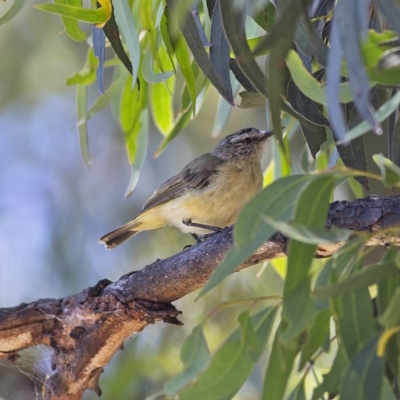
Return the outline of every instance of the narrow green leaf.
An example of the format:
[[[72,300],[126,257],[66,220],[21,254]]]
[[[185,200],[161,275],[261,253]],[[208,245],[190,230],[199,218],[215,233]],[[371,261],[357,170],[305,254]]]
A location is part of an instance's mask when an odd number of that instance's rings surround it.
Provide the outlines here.
[[[136,85],[133,91],[131,90],[132,84],[132,77],[133,76],[129,75],[125,83],[122,93],[120,108],[119,119],[121,127],[124,132],[130,132],[133,128],[137,121],[139,117],[141,112],[145,106],[147,97],[147,84],[143,81],[141,90],[140,91]]]
[[[194,116],[196,113],[196,99],[197,93],[196,82],[190,60],[189,53],[186,42],[180,33],[174,43],[174,50],[177,61],[180,67],[186,83],[187,90],[191,100],[192,108],[192,115]]]
[[[100,95],[92,105],[87,111],[85,116],[78,121],[78,126],[84,123],[90,119],[111,102],[121,91],[124,83],[124,79],[120,76],[121,77],[117,77],[111,85],[109,89],[104,95]]]
[[[393,276],[382,280],[378,284],[378,296],[377,300],[378,314],[380,317],[385,311],[392,299],[396,290],[400,283],[399,279],[393,279]],[[395,257],[397,253],[395,246],[391,246],[382,259],[382,262],[390,261],[395,262]]]
[[[88,137],[87,126],[86,122],[78,125],[79,139],[80,147],[82,158],[87,168],[90,166],[91,162],[88,144]],[[77,119],[78,121],[85,118],[87,105],[87,87],[82,85],[77,85]]]
[[[77,41],[81,41],[85,39],[86,38],[86,34],[79,27],[77,20],[68,18],[66,17],[62,17],[62,19],[67,35],[73,40]],[[78,7],[82,7],[82,1],[80,0],[55,0],[54,3],[57,4],[62,4],[74,6]]]
[[[316,102],[323,105],[327,105],[327,95],[326,88],[308,72],[298,54],[298,53],[291,49],[286,56],[286,64],[290,71],[292,79],[296,85],[307,97]],[[353,96],[351,92],[349,83],[346,82],[339,85],[339,97],[341,103],[347,103],[353,101]]]
[[[175,84],[175,77],[171,77],[167,82],[154,84],[151,87],[151,105],[153,116],[154,121],[157,127],[161,133],[165,136],[169,134],[172,129],[174,125],[173,98],[172,94]],[[167,85],[171,86],[169,91],[169,89]]]
[[[226,100],[221,97],[219,100],[216,115],[216,117],[212,131],[212,137],[214,138],[218,137],[221,132],[227,124],[230,116],[232,112],[233,108],[230,104],[226,102]],[[235,98],[240,88],[240,82],[234,81],[232,89],[234,98]]]
[[[376,355],[376,347],[379,339],[379,335],[377,335],[367,343],[354,357],[351,361],[351,363],[343,377],[343,380],[340,391],[340,400],[375,400],[380,398],[383,375],[384,360]]]
[[[291,239],[288,248],[288,265],[283,300],[282,318],[286,321],[287,325],[286,329],[282,333],[282,339],[287,346],[295,346],[297,336],[312,323],[314,316],[315,305],[311,295],[311,290],[310,288],[311,280],[309,272],[313,259],[315,255],[316,245],[303,244],[295,240]],[[322,228],[325,224],[329,204],[334,186],[335,180],[334,176],[320,176],[309,183],[300,193],[293,220],[296,223],[304,224],[311,227]]]
[[[276,315],[277,307],[269,307],[252,318],[246,311],[239,316],[239,329],[236,329],[218,349],[213,357],[207,370],[195,379],[194,384],[180,392],[179,397],[181,400],[204,399],[231,399],[244,383],[261,355],[269,338]]]
[[[322,228],[311,228],[302,224],[291,224],[276,220],[265,215],[261,215],[260,218],[277,231],[279,231],[291,238],[303,243],[316,245],[324,243],[335,243],[347,240],[352,234],[352,232],[333,227],[329,230]]]
[[[400,92],[398,92],[385,103],[377,110],[376,115],[377,121],[381,122],[388,118],[396,109],[400,103]],[[365,120],[347,132],[344,138],[339,141],[339,144],[343,143],[347,143],[347,142],[360,136],[367,132],[372,128],[370,126]]]
[[[84,67],[66,80],[66,86],[82,85],[86,86],[90,85],[95,81],[96,77],[95,72],[98,65],[98,59],[94,55],[93,48],[90,48],[87,55],[87,60]]]
[[[303,378],[298,384],[295,388],[290,394],[287,399],[288,400],[307,400],[305,390],[305,379]]]
[[[331,367],[329,373],[323,375],[323,382],[319,386],[314,389],[313,393],[312,400],[317,400],[321,399],[324,393],[328,393],[330,398],[334,398],[338,393],[342,375],[343,375],[346,368],[349,364],[348,358],[347,357],[343,350],[339,347],[337,354]]]
[[[376,322],[373,317],[372,305],[369,293],[367,288],[362,288],[345,294],[335,299],[332,303],[335,310],[337,323],[336,327],[340,342],[344,347],[347,354],[350,359],[376,334],[377,328]]]
[[[0,17],[0,25],[4,24],[9,21],[11,20],[20,12],[27,2],[27,0],[14,0],[13,4],[12,5],[3,16]]]
[[[230,78],[230,70],[229,66],[230,54],[230,48],[223,29],[220,11],[220,7],[217,5],[214,10],[211,21],[211,32],[210,39],[211,45],[209,53],[211,62],[214,67],[216,73],[220,79],[223,86],[224,86],[226,92],[234,99]]]
[[[154,72],[153,69],[153,59],[152,54],[150,50],[148,50],[145,55],[143,61],[143,77],[148,83],[153,84],[157,84],[166,81],[166,80],[174,75],[174,71],[172,70],[164,72],[158,73]],[[160,62],[161,64],[161,60],[160,58]]]
[[[146,0],[140,0],[139,7],[139,15],[142,26],[148,33],[149,41],[149,45],[152,56],[156,62],[161,72],[163,72],[163,66],[158,52],[157,37],[157,31],[156,26],[154,22],[153,11],[152,7],[154,2]]]
[[[129,58],[131,63],[133,80],[132,81],[132,90],[133,90],[138,74],[139,65],[141,56],[139,40],[137,31],[134,22],[132,15],[131,9],[127,0],[114,0],[113,3],[116,21],[121,32],[125,40],[129,54]]]
[[[382,387],[382,391],[381,395],[380,400],[397,400],[397,398],[393,392],[392,386],[389,382],[387,378],[388,377],[384,377]]]
[[[202,325],[197,325],[186,339],[182,345],[180,355],[181,360],[184,366],[184,370],[180,373],[169,380],[164,386],[164,394],[172,395],[183,389],[186,385],[207,368],[210,363],[211,359],[209,351],[203,332]]]
[[[304,175],[294,175],[274,182],[265,188],[248,203],[241,212],[237,221],[234,232],[235,244],[229,251],[223,261],[213,273],[207,283],[200,291],[198,298],[200,298],[218,284],[236,268],[240,263],[244,261],[259,248],[262,243],[276,231],[265,225],[259,217],[261,213],[268,215],[273,215],[281,220],[289,221],[292,215],[293,203],[297,196],[299,191],[307,182],[308,178]]]
[[[328,48],[324,42],[321,37],[322,33],[322,29],[317,32],[316,29],[310,20],[305,7],[300,7],[300,17],[297,21],[297,25],[294,40],[298,48],[305,54],[309,56],[314,56],[318,58],[318,63],[323,66],[326,66],[327,62],[327,58]]]
[[[311,360],[311,358],[324,343],[327,337],[329,338],[330,326],[330,319],[331,315],[330,310],[325,309],[318,312],[315,316],[313,324],[307,333],[307,340],[301,352],[301,357],[298,369],[299,371],[303,369],[307,362]]]
[[[296,350],[285,347],[280,343],[280,335],[285,326],[283,320],[279,326],[272,345],[272,349],[264,379],[264,383],[262,399],[265,400],[272,400],[270,399],[278,400],[283,399],[289,378],[297,352]]]
[[[216,72],[204,48],[204,45],[200,37],[194,19],[187,9],[181,29],[189,48],[190,48],[194,58],[203,72],[207,77],[211,83],[218,91],[230,104],[235,105],[232,96],[227,93]],[[167,4],[169,8],[173,8],[173,1],[167,0]],[[173,21],[175,25],[177,21]]]
[[[373,154],[373,159],[381,171],[381,175],[383,179],[383,183],[388,187],[391,187],[397,184],[400,180],[400,168],[391,161],[383,156],[382,154]]]
[[[149,131],[149,119],[148,110],[145,109],[141,112],[138,123],[138,127],[134,126],[131,132],[125,132],[126,145],[131,165],[131,174],[127,189],[126,188],[125,198],[132,194],[137,185],[145,159],[147,150]]]
[[[93,23],[102,24],[106,22],[107,18],[106,12],[103,8],[93,9],[87,9],[80,7],[73,6],[65,4],[59,4],[47,3],[34,6],[43,11],[59,15],[65,17],[89,23]]]
[[[363,288],[367,287],[379,282],[381,280],[391,277],[396,274],[399,274],[399,270],[392,261],[385,262],[372,265],[365,267],[355,272],[345,279],[331,285],[323,287],[316,287],[313,292],[316,297],[322,299],[336,296],[354,291]]]
[[[346,167],[361,171],[365,171],[366,173],[368,167],[367,162],[367,157],[364,142],[364,138],[365,137],[361,136],[352,140],[345,146],[337,145],[337,149],[341,159]],[[369,190],[368,183],[368,179],[364,176],[354,177],[365,189]]]
[[[131,74],[133,73],[131,61],[130,60],[121,41],[119,33],[119,29],[116,22],[114,8],[113,9],[110,18],[104,26],[103,30],[113,49],[118,58],[123,64],[127,70]]]
[[[247,42],[243,18],[243,13],[235,9],[234,5],[231,0],[219,0],[218,4],[220,7],[221,17],[226,37],[235,55],[239,67],[255,89],[265,97],[268,97],[267,80],[257,63],[253,54],[251,51]]]
[[[398,325],[400,321],[399,308],[400,310],[400,287],[397,287],[384,313],[379,319],[386,329],[392,328]]]

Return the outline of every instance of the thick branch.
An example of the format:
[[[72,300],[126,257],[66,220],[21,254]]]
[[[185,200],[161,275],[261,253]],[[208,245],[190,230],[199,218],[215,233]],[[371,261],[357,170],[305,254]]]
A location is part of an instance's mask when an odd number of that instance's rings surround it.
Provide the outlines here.
[[[127,274],[114,283],[104,280],[76,295],[61,299],[46,299],[12,308],[0,309],[0,358],[14,359],[20,350],[40,344],[47,345],[53,349],[52,365],[54,373],[46,383],[48,399],[79,399],[85,390],[89,388],[99,393],[97,382],[103,368],[123,343],[132,333],[141,331],[149,324],[159,320],[179,324],[176,318],[179,313],[169,302],[176,300],[204,285],[215,268],[222,260],[232,244],[232,228],[227,228],[209,239],[167,259],[157,261],[137,272]],[[400,196],[387,197],[371,196],[352,202],[336,202],[331,205],[327,221],[327,227],[332,225],[357,231],[378,231],[400,223]],[[277,233],[259,248],[255,254],[237,268],[240,269],[284,255],[287,238]],[[319,246],[317,256],[324,257],[331,255],[341,244],[333,246]],[[384,243],[389,238],[382,236],[379,243]]]

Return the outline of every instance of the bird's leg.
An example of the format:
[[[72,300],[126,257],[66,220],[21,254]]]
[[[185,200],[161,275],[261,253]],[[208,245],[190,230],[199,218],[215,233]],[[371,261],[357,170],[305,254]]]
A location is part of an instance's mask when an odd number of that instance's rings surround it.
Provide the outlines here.
[[[196,240],[197,243],[203,242],[205,240],[222,231],[224,229],[219,227],[203,224],[193,222],[191,219],[185,219],[187,220],[182,220],[182,223],[187,226],[195,227],[204,229],[212,231],[211,233],[202,235],[201,237],[193,233],[191,233],[192,237]]]
[[[212,231],[214,233],[218,233],[222,231],[224,229],[222,228],[210,225],[203,224],[194,222],[190,219],[185,219],[181,221],[184,225],[194,227],[200,228]],[[195,238],[194,234],[191,235]]]

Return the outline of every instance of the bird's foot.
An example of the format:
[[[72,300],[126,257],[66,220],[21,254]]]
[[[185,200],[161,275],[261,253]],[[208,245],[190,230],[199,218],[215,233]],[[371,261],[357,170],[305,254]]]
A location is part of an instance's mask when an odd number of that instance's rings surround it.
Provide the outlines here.
[[[196,243],[200,243],[204,241],[218,233],[222,231],[225,228],[222,228],[210,225],[193,222],[190,218],[185,220],[181,220],[184,225],[198,228],[209,230],[213,232],[206,234],[205,234],[199,237],[199,236],[193,233],[191,233],[192,237],[196,240]]]

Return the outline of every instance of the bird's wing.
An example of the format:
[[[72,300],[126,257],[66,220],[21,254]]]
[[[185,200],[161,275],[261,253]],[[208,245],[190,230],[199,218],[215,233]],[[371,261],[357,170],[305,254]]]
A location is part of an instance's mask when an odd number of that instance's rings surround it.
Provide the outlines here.
[[[168,180],[157,189],[151,197],[147,200],[143,206],[143,211],[153,207],[167,202],[182,195],[190,188],[195,189],[199,189],[203,188],[209,184],[219,165],[225,161],[210,153],[208,153],[198,157],[181,170],[181,172]]]

